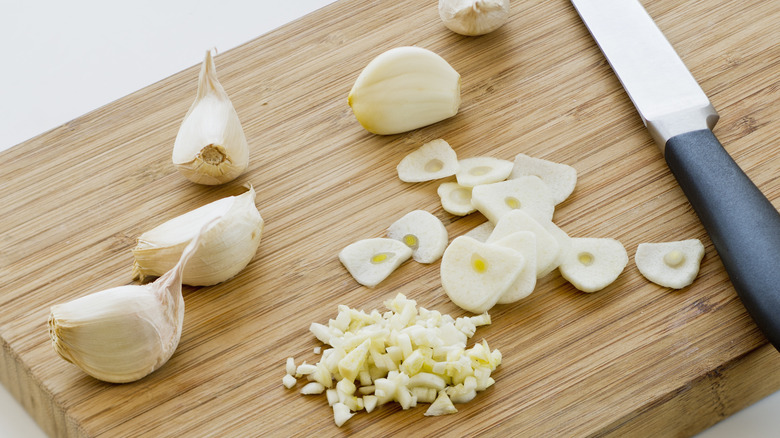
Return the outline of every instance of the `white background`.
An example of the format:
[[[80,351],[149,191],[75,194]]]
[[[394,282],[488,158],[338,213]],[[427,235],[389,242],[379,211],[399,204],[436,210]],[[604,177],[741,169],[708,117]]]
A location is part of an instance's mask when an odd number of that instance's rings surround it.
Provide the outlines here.
[[[224,0],[218,2],[171,0],[142,0],[122,2],[75,0],[61,1],[0,0],[0,41],[4,42],[0,56],[0,151],[4,150],[202,61],[203,52],[209,48],[226,51],[330,3],[335,0],[248,1]],[[778,436],[780,429],[780,391],[699,435],[703,438],[758,437]],[[0,438],[37,438],[46,436],[4,388],[0,385]]]

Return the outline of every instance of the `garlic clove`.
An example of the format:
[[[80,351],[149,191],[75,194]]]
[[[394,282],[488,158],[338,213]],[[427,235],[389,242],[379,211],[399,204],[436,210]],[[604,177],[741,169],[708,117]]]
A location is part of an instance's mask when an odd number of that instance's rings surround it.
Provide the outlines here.
[[[499,28],[508,20],[510,8],[510,0],[439,0],[438,8],[440,17],[447,28],[461,35],[472,36],[487,34]]]
[[[360,124],[367,130],[375,134],[386,135],[402,133],[441,121],[457,114],[460,104],[460,76],[447,61],[432,51],[418,47],[398,47],[384,52],[371,61],[359,75],[348,96],[348,102]]]
[[[221,218],[206,233],[192,261],[183,270],[183,284],[198,286],[206,286],[216,284],[232,278],[245,268],[255,255],[260,244],[264,222],[255,204],[256,193],[250,184],[247,192],[240,195],[223,198],[176,217],[142,234],[137,240],[137,244],[133,249],[134,262],[133,269],[133,278],[143,280],[149,277],[159,276],[170,269],[176,263],[183,249],[193,238],[205,223],[214,218]]]
[[[159,368],[168,361],[177,347],[181,336],[184,311],[181,282],[183,269],[198,248],[202,234],[207,232],[211,222],[203,227],[202,232],[192,240],[182,253],[178,263],[169,271],[152,283],[144,285],[125,285],[90,294],[66,303],[51,306],[48,324],[49,333],[54,349],[63,359],[74,364],[96,379],[113,383],[125,383],[141,379]]]
[[[245,134],[233,105],[223,87],[217,79],[215,64],[208,50],[200,72],[197,96],[186,115],[180,128],[173,147],[172,160],[177,170],[190,180],[198,184],[215,185],[231,181],[243,173],[248,165],[249,149]]]

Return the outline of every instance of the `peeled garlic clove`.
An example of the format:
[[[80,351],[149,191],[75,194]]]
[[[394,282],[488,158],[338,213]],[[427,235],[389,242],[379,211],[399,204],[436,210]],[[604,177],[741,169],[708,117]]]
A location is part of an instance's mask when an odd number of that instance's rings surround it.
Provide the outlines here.
[[[134,259],[133,278],[143,280],[147,277],[158,276],[171,269],[180,256],[183,249],[193,238],[205,223],[216,217],[221,217],[205,234],[193,260],[183,270],[183,284],[198,286],[208,286],[228,280],[245,268],[257,252],[264,227],[264,222],[255,204],[255,190],[249,185],[249,190],[241,195],[227,197],[210,203],[172,219],[142,234],[137,240],[137,244],[133,250]]]
[[[418,47],[398,47],[384,52],[371,61],[359,75],[348,97],[348,102],[360,124],[367,130],[375,134],[385,135],[401,133],[432,124],[453,116],[458,112],[460,101],[460,75],[440,56],[429,50]]]
[[[210,185],[220,184],[233,180],[244,172],[248,166],[249,150],[246,138],[237,114],[227,94],[217,78],[215,64],[208,50],[200,72],[197,96],[186,115],[177,135],[173,149],[172,160],[178,171],[195,183]]]
[[[438,10],[441,19],[447,28],[461,35],[474,36],[486,34],[497,29],[507,21],[509,16],[509,0],[439,0]]]
[[[169,271],[152,283],[144,285],[126,285],[97,292],[66,303],[52,306],[48,322],[49,333],[54,349],[63,359],[74,364],[90,375],[100,380],[115,383],[131,382],[142,378],[156,370],[166,363],[177,348],[181,335],[184,312],[184,302],[181,289],[182,271],[199,246],[201,236],[196,236],[183,252],[177,264]],[[205,233],[210,224],[203,227]]]

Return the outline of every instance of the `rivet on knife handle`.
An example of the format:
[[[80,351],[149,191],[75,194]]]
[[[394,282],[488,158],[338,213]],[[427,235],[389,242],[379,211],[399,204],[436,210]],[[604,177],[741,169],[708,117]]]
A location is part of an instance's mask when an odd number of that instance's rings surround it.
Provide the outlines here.
[[[667,163],[711,238],[735,289],[748,312],[774,347],[780,351],[780,213],[738,166],[713,134],[712,129],[719,118],[717,113],[700,87],[652,19],[637,0],[571,0],[576,9],[612,67],[666,159]]]

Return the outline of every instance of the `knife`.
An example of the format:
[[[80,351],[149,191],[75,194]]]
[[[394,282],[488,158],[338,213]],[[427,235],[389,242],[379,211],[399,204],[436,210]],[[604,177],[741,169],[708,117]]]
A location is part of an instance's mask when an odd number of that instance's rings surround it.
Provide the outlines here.
[[[749,314],[772,345],[780,352],[780,214],[731,157],[712,132],[719,116],[707,97],[668,41],[638,0],[570,0],[621,82],[683,191],[713,242],[736,292]]]

